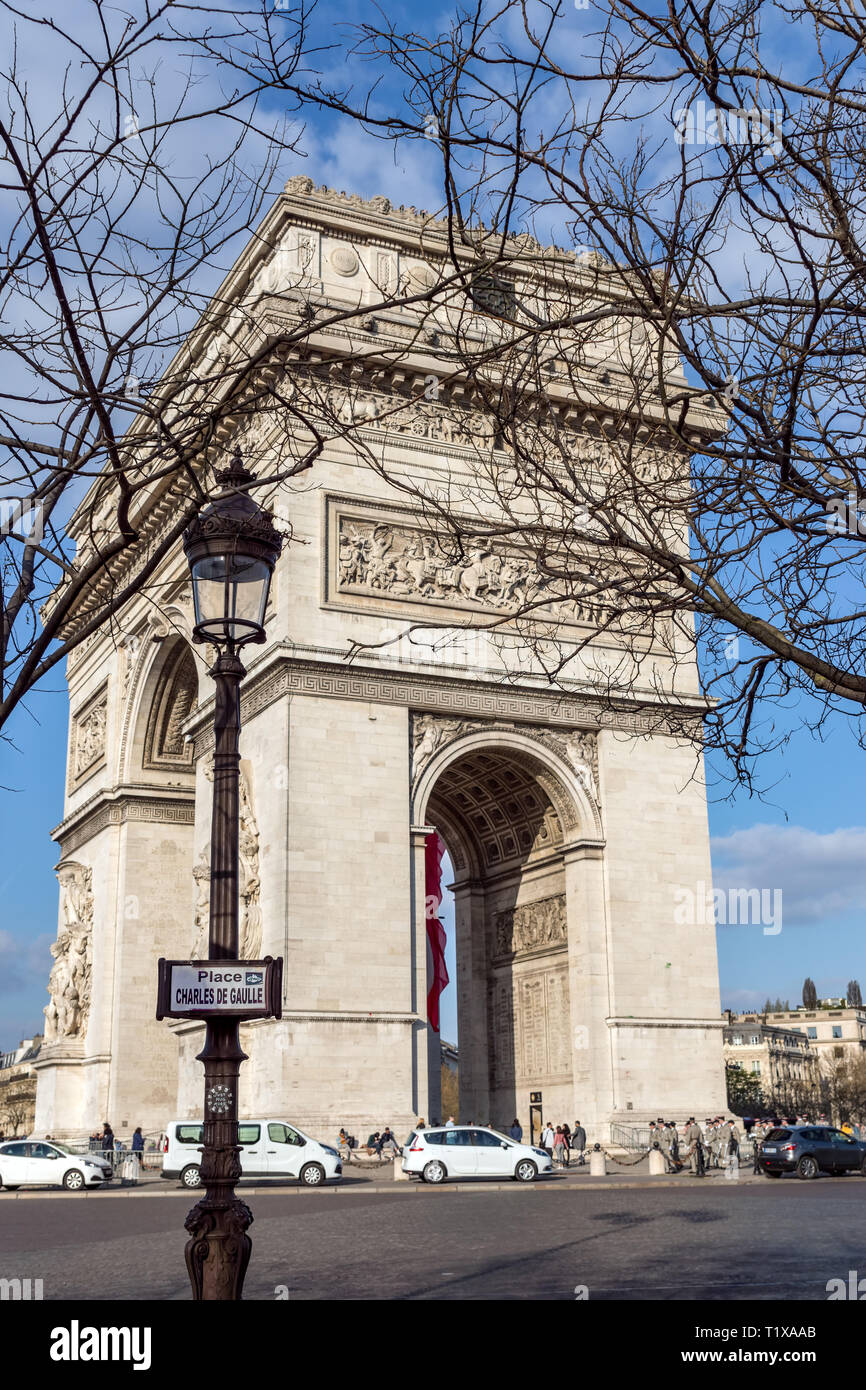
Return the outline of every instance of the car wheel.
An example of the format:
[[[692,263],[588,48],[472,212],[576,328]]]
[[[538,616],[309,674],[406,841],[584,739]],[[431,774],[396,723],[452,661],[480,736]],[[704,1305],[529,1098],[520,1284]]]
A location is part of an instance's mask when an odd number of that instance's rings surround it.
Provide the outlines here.
[[[308,1163],[301,1169],[300,1176],[300,1180],[304,1185],[312,1187],[318,1186],[324,1183],[326,1176],[325,1171],[321,1164],[315,1163]]]
[[[447,1174],[445,1167],[440,1161],[431,1161],[425,1165],[422,1173],[422,1177],[425,1182],[436,1185],[445,1181]]]
[[[186,1167],[182,1170],[180,1177],[181,1184],[185,1187],[191,1189],[196,1189],[202,1185],[201,1172],[199,1166],[194,1164]]]
[[[514,1175],[515,1179],[520,1182],[529,1182],[534,1181],[537,1176],[537,1166],[530,1160],[526,1159],[518,1162]]]
[[[0,1187],[4,1187],[8,1191],[17,1191],[19,1186],[18,1184],[13,1185],[7,1184],[3,1182],[2,1177],[0,1177]],[[866,1160],[864,1160],[864,1171],[866,1171]]]
[[[63,1179],[63,1186],[66,1190],[73,1191],[81,1190],[84,1186],[84,1175],[78,1170],[73,1169],[66,1172]]]
[[[812,1179],[818,1176],[818,1165],[815,1159],[811,1156],[805,1155],[798,1161],[796,1169],[798,1177],[802,1179]]]

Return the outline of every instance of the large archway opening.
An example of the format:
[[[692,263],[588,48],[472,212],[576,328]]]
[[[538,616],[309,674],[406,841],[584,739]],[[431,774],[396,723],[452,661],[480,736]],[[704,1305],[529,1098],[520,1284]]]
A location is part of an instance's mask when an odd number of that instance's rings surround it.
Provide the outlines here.
[[[460,1119],[506,1128],[516,1116],[528,1130],[532,1094],[543,1093],[544,1119],[566,1120],[573,1106],[573,1091],[566,886],[563,854],[566,834],[562,812],[567,795],[542,760],[514,747],[487,745],[472,748],[448,762],[434,782],[426,802],[425,822],[435,827],[444,842],[453,871],[454,931]],[[444,1020],[456,1016],[445,1000]]]

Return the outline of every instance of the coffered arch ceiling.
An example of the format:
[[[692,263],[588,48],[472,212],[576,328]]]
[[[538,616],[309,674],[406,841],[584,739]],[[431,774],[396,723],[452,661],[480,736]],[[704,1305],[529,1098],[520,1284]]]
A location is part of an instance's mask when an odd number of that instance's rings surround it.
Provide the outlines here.
[[[198,675],[192,650],[184,640],[178,638],[167,647],[147,714],[143,753],[143,768],[157,770],[191,770],[193,761],[193,745],[184,742],[183,723],[196,706],[198,699]]]
[[[563,842],[563,824],[555,802],[558,798],[552,774],[533,758],[510,749],[491,749],[469,751],[442,771],[428,800],[427,820],[441,826],[454,860],[461,858],[455,838],[473,849],[481,868],[489,870],[557,849]]]

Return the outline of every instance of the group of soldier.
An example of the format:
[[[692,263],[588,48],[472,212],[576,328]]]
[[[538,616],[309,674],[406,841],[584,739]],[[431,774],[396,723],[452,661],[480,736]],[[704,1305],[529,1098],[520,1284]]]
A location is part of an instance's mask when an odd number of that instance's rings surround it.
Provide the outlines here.
[[[722,1117],[706,1118],[702,1127],[692,1116],[685,1124],[681,1135],[676,1123],[659,1118],[650,1124],[648,1146],[649,1151],[657,1145],[664,1156],[668,1172],[680,1172],[688,1161],[691,1172],[702,1177],[708,1168],[727,1168],[739,1162],[742,1135],[734,1119],[726,1120]]]

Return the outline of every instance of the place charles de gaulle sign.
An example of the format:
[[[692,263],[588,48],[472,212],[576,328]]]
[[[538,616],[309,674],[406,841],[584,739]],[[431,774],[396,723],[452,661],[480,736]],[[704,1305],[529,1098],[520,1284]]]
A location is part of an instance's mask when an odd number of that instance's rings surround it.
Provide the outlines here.
[[[282,1017],[282,979],[283,959],[270,957],[253,961],[208,960],[204,961],[158,959],[158,976],[157,1021],[167,1017],[205,1020],[214,1017],[234,1017],[246,1019]]]

